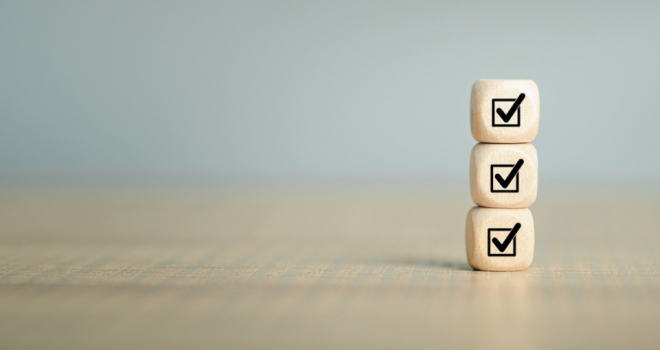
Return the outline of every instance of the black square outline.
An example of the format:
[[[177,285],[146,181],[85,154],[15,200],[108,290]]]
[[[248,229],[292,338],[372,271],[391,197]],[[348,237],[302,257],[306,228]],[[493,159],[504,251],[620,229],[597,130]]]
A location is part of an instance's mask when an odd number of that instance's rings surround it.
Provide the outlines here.
[[[516,180],[515,178],[516,184],[516,189],[514,190],[505,190],[507,189],[499,190],[494,190],[494,167],[505,167],[512,168],[516,165],[508,164],[492,164],[491,166],[490,181],[490,185],[491,193],[519,193],[519,176],[520,172],[516,173]]]
[[[520,114],[521,106],[518,106],[517,111],[517,115],[518,113],[517,119],[518,123],[516,124],[503,124],[505,125],[500,124],[496,125],[495,122],[495,117],[496,111],[495,106],[495,102],[507,102],[516,101],[516,99],[492,99],[492,127],[520,127],[521,122],[521,118]]]
[[[514,236],[514,237],[511,244],[513,244],[513,253],[511,254],[507,254],[499,253],[491,254],[491,245],[493,244],[491,240],[491,231],[506,231],[510,232],[513,228],[489,228],[488,231],[488,256],[491,257],[495,256],[510,257],[515,257],[517,252],[516,246],[516,242],[517,236]]]

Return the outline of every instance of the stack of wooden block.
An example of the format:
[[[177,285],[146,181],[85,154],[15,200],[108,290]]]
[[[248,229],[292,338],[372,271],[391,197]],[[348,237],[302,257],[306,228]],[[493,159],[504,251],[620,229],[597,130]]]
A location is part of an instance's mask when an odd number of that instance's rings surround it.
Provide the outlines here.
[[[531,212],[528,208],[536,200],[538,183],[538,162],[536,148],[530,143],[537,136],[540,117],[540,100],[538,86],[532,80],[479,80],[472,86],[470,110],[472,136],[479,142],[472,150],[470,164],[470,183],[472,200],[478,205],[469,211],[466,222],[466,251],[469,264],[475,269],[490,271],[516,271],[528,268],[534,257],[534,224]]]

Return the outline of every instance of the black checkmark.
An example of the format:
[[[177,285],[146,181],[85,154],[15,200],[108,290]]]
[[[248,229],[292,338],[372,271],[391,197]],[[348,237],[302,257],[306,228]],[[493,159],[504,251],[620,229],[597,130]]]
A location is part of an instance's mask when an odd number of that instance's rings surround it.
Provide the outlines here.
[[[507,113],[505,114],[501,108],[497,108],[497,110],[496,110],[498,114],[505,123],[508,123],[515,113],[524,99],[526,94],[522,93],[521,93],[515,101]]]
[[[522,166],[524,162],[521,158],[514,166],[509,175],[504,180],[500,174],[495,174],[495,178],[499,183],[502,187],[506,189],[513,180],[518,172]]]
[[[500,252],[504,252],[509,245],[515,237],[517,233],[521,227],[521,223],[516,223],[502,244],[496,237],[492,238],[493,243]]]

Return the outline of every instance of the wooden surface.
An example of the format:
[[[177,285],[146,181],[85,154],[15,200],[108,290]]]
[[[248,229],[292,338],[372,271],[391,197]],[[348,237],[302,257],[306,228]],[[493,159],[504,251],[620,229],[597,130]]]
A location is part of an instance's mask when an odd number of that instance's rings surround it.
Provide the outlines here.
[[[660,348],[660,233],[659,196],[650,194],[584,192],[542,195],[531,209],[536,223],[536,257],[529,271],[514,273],[473,272],[467,265],[464,249],[464,219],[471,205],[468,193],[334,190],[277,191],[135,190],[53,190],[5,189],[0,196],[0,337],[3,349],[34,348],[62,349],[175,348],[349,349],[382,348],[396,349],[447,348],[483,349]]]

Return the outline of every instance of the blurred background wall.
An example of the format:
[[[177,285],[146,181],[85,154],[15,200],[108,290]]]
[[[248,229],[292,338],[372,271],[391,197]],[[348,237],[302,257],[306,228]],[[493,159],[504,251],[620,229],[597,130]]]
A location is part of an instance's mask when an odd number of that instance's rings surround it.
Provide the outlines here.
[[[525,78],[537,81],[542,98],[541,131],[535,143],[539,153],[541,179],[605,180],[620,184],[660,180],[660,118],[658,107],[660,72],[660,4],[656,2],[440,2],[360,2],[135,1],[2,1],[0,7],[0,175],[5,179],[38,176],[170,176],[277,181],[284,179],[408,179],[412,181],[446,178],[467,183],[469,152],[475,143],[469,132],[469,101],[471,84],[479,78]]]

